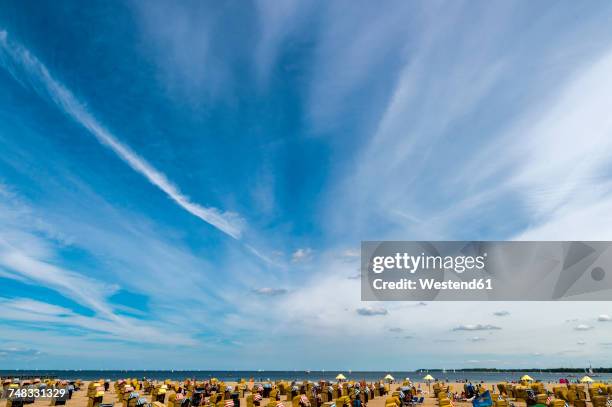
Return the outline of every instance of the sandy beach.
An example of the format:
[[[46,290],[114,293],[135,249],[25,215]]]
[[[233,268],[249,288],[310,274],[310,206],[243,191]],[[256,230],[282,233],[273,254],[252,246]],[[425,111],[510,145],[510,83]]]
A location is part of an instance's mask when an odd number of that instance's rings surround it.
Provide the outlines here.
[[[434,396],[432,385],[422,382],[413,382],[414,388],[421,389],[424,397],[424,401],[422,405],[425,407],[436,407],[440,405],[438,399]],[[70,407],[88,407],[87,387],[90,382],[83,382],[81,389],[73,393],[72,399],[68,400],[66,405]],[[110,389],[105,392],[102,403],[111,404],[117,407],[122,406],[119,396],[115,393],[113,383],[111,383]],[[390,395],[376,397],[367,403],[367,407],[385,407],[385,400],[391,396]],[[489,389],[494,396],[499,393],[497,387],[497,383],[487,382],[481,383],[483,391]],[[463,390],[464,383],[446,383],[451,393],[456,392],[460,394]],[[37,407],[49,406],[51,403],[49,399],[38,399],[30,406]],[[469,401],[453,401],[454,407],[471,407],[473,404]],[[517,407],[525,407],[526,403],[521,400],[511,401]],[[544,383],[546,390],[552,391],[555,386],[560,384]],[[392,383],[390,386],[392,392],[400,387],[402,383]],[[240,407],[247,407],[246,397],[240,397]],[[286,396],[280,396],[282,401],[286,407],[291,406],[291,401],[286,402]],[[140,390],[141,397],[145,397],[148,401],[152,401],[150,394],[145,394]],[[269,399],[263,398],[261,405],[265,407],[268,403]],[[227,382],[224,384],[235,387],[238,383],[233,382]],[[168,405],[168,393],[166,396],[166,405]],[[589,406],[592,403],[587,402]]]

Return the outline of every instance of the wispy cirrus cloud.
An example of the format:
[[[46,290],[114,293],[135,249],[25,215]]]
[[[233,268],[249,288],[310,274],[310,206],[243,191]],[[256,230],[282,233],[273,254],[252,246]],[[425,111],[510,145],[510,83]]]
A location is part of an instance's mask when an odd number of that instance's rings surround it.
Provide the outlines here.
[[[455,331],[486,331],[501,330],[502,328],[500,327],[488,324],[464,324],[466,325],[461,325],[456,327],[451,330]]]
[[[283,295],[288,293],[288,290],[283,288],[264,287],[262,288],[258,288],[251,290],[256,294],[262,296],[267,296],[271,297]]]
[[[146,324],[136,319],[123,316],[85,316],[77,314],[66,308],[43,302],[24,298],[10,299],[0,297],[0,303],[3,309],[0,320],[34,323],[40,326],[45,325],[52,329],[60,331],[66,326],[76,327],[92,333],[102,334],[107,339],[115,339],[139,343],[144,342],[148,343],[165,344],[194,345],[195,341],[187,336],[173,332],[169,332],[161,327],[157,327],[152,324]]]
[[[153,321],[149,312],[140,312],[139,318],[127,316],[122,311],[126,308],[112,302],[111,297],[119,291],[123,278],[110,283],[98,273],[85,275],[60,263],[61,252],[67,242],[59,239],[52,226],[42,223],[33,210],[5,185],[0,184],[0,277],[54,292],[46,294],[49,302],[25,297],[29,290],[18,293],[19,297],[13,298],[14,293],[8,298],[0,296],[0,305],[3,310],[0,320],[6,323],[36,324],[61,334],[66,332],[64,327],[78,329],[106,340],[117,340],[137,343],[144,340],[148,343],[194,345],[190,329],[177,332],[171,328],[177,325],[171,318],[157,318]],[[154,286],[162,280],[144,263],[140,261],[140,276],[148,275]],[[79,313],[68,307],[55,304],[58,298],[71,300],[71,306],[79,306]],[[95,235],[105,233],[101,230],[97,230],[90,225],[87,237],[95,240]],[[168,253],[161,255],[152,249],[148,255],[155,257],[158,265]],[[140,288],[153,295],[150,284],[144,283]],[[140,338],[140,334],[147,334],[147,339]],[[183,278],[193,279],[184,273]],[[81,241],[86,247],[90,242]],[[76,249],[71,243],[68,248]],[[181,259],[173,256],[175,262]],[[166,331],[174,331],[169,336]]]
[[[0,31],[0,63],[21,83],[28,82],[39,92],[47,95],[54,104],[65,114],[81,125],[103,145],[111,150],[124,162],[167,195],[171,199],[186,211],[197,217],[236,239],[240,239],[245,220],[235,213],[222,211],[216,208],[203,206],[194,202],[161,172],[140,156],[102,125],[77,97],[66,87],[53,77],[45,65],[41,62],[27,49],[21,45],[10,40],[6,31]]]
[[[380,307],[364,307],[356,309],[357,314],[358,314],[362,316],[383,316],[388,314],[388,310],[386,308]]]
[[[41,351],[36,349],[17,347],[10,347],[6,348],[0,348],[0,358],[23,359],[34,359],[42,355],[44,353]]]
[[[296,263],[308,261],[312,256],[313,254],[313,250],[309,248],[299,248],[293,252],[291,258],[292,258],[292,262]]]

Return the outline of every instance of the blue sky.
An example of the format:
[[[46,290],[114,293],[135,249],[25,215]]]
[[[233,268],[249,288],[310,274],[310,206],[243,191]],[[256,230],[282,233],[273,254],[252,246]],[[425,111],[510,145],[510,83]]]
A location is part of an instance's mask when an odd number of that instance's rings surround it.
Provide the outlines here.
[[[434,367],[595,365],[610,365],[611,303],[363,303],[359,301],[358,254],[360,240],[507,239],[612,240],[612,123],[608,109],[612,104],[612,5],[607,2],[389,2],[383,7],[373,2],[152,2],[93,2],[86,9],[78,2],[6,2],[0,10],[0,362],[6,368],[391,369]]]

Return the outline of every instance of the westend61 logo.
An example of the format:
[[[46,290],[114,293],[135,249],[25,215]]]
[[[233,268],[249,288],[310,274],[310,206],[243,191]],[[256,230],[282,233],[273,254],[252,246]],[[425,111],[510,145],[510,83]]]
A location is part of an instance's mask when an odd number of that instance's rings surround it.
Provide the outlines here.
[[[363,241],[361,248],[361,298],[365,301],[490,301],[544,301],[549,300],[608,301],[612,299],[612,242],[590,242],[466,241]]]
[[[374,256],[372,259],[372,271],[377,274],[383,273],[386,270],[394,269],[397,270],[404,270],[412,274],[416,273],[419,270],[451,270],[459,274],[463,273],[467,270],[484,270],[487,253],[477,256],[432,256],[422,253],[416,256],[405,253],[396,253],[392,256]]]

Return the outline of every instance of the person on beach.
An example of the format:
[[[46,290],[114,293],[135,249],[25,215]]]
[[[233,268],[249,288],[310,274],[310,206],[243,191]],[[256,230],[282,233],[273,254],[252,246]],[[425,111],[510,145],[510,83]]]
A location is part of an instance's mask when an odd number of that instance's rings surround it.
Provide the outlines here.
[[[355,386],[352,399],[353,397],[352,407],[364,407],[364,405],[361,394],[360,384],[356,382]]]

